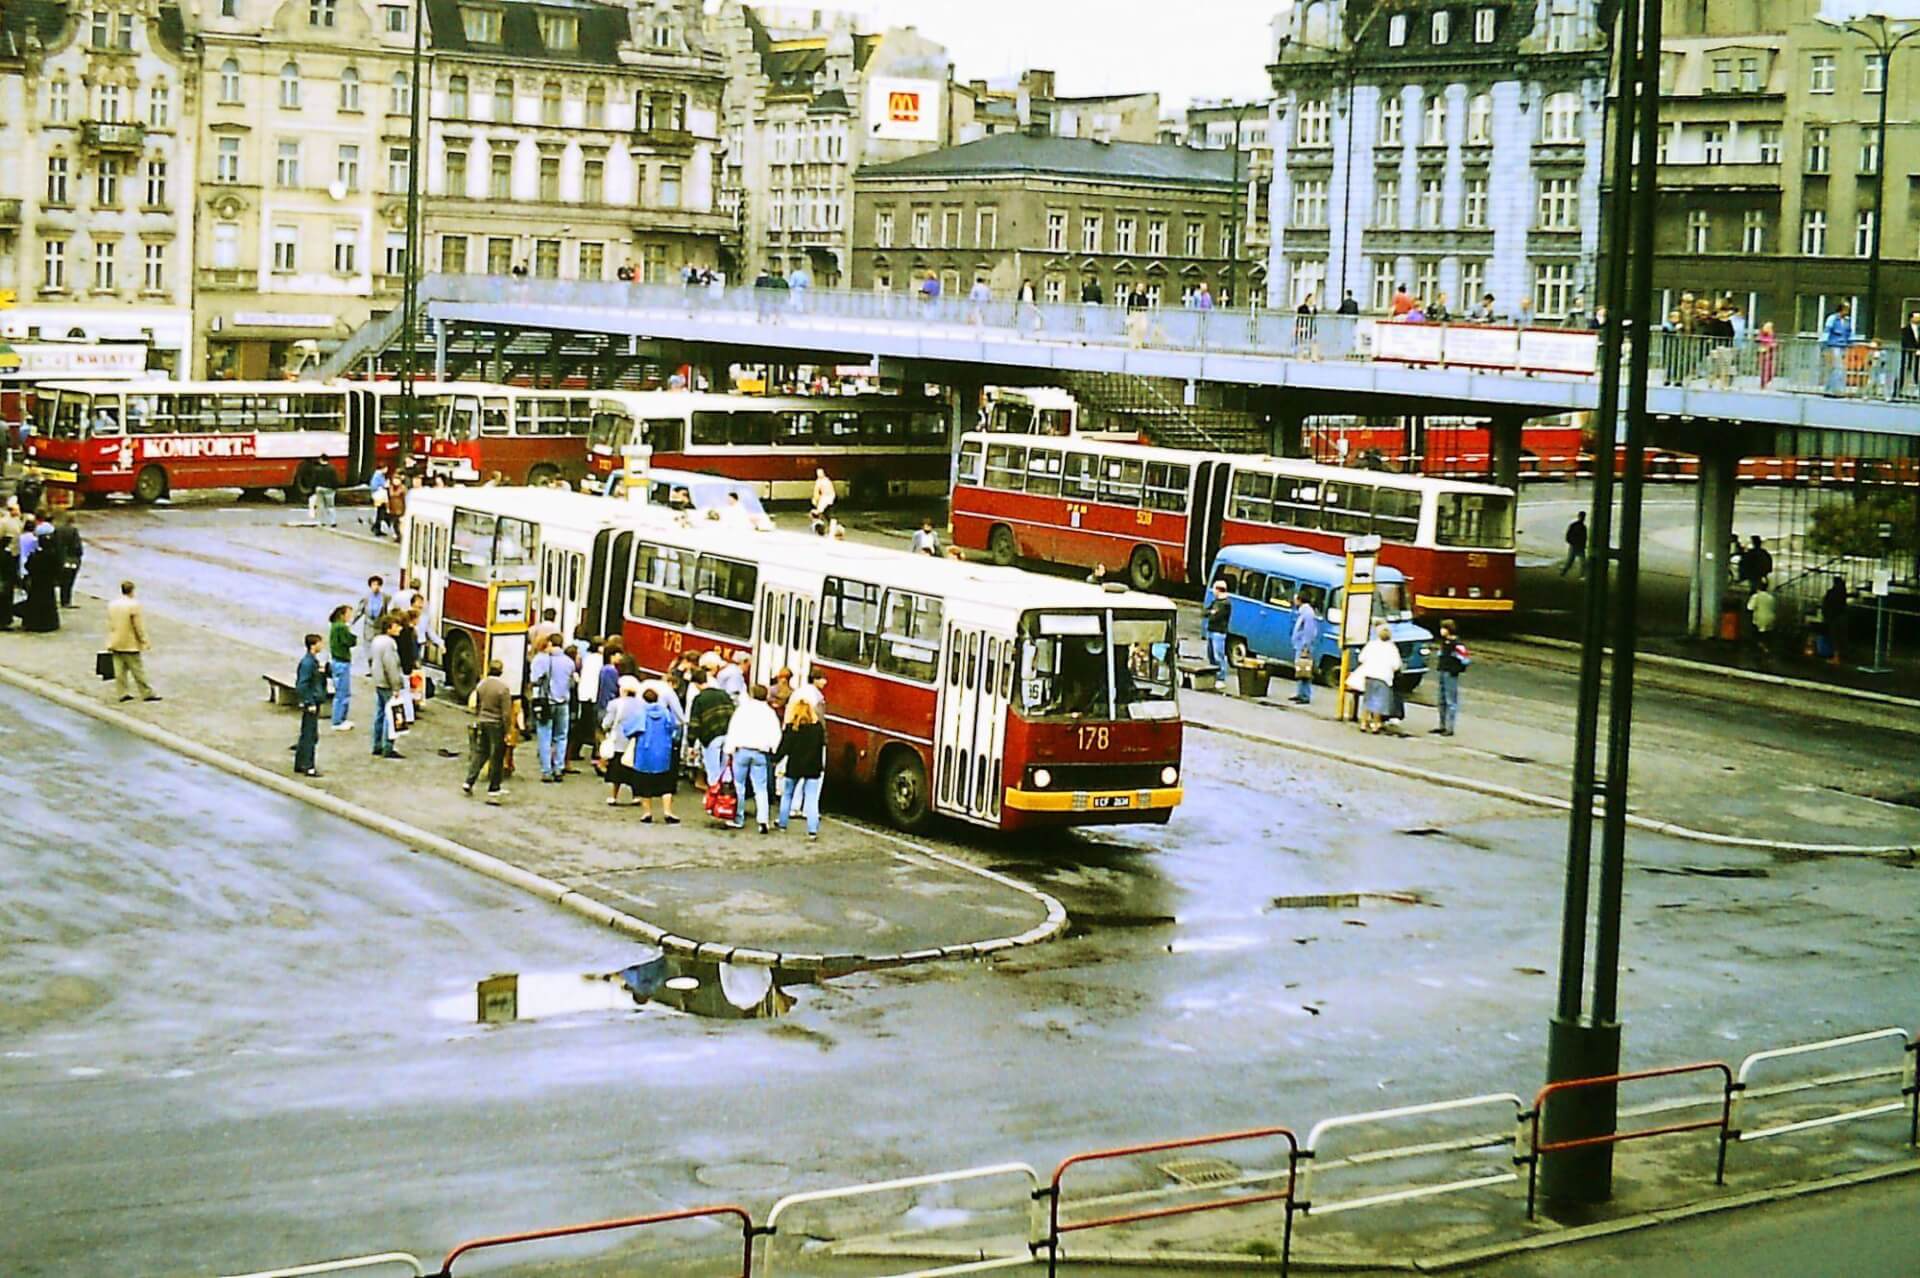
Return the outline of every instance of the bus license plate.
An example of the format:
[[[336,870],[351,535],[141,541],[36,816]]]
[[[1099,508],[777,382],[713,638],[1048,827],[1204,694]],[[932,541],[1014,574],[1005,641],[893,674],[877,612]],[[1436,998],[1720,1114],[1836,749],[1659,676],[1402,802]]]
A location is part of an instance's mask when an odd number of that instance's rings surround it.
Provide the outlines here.
[[[1097,809],[1127,808],[1132,806],[1133,796],[1125,794],[1119,795],[1096,795],[1091,797],[1091,807]]]

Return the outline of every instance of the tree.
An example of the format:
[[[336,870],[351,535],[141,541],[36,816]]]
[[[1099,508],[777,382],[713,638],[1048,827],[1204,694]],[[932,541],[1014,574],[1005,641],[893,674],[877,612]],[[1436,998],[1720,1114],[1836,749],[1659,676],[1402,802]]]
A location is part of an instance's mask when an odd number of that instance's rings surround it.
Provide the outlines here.
[[[1878,558],[1888,548],[1913,547],[1916,543],[1916,503],[1913,494],[1883,492],[1845,502],[1836,502],[1814,510],[1806,536],[1806,545],[1815,553],[1831,557],[1848,556]],[[1893,532],[1891,543],[1883,542],[1880,533],[1881,524],[1891,524]]]

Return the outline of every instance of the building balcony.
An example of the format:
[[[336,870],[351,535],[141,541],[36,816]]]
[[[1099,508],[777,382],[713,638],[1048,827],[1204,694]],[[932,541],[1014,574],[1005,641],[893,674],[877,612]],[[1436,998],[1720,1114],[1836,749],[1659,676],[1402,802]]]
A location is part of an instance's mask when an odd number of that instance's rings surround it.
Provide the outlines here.
[[[18,230],[22,224],[22,199],[0,199],[0,230]]]
[[[1732,190],[1779,189],[1782,181],[1782,166],[1777,163],[1725,163],[1721,164],[1670,164],[1659,166],[1657,186],[1661,189],[1686,190]]]
[[[647,147],[660,150],[691,151],[697,139],[690,130],[661,127],[637,128],[631,133],[631,145],[637,147]]]
[[[674,232],[704,235],[732,235],[736,230],[733,217],[721,212],[705,212],[676,209],[639,209],[631,213],[631,225],[637,233],[653,233]]]
[[[137,152],[144,146],[145,134],[143,126],[134,123],[98,121],[89,120],[83,124],[82,145],[88,148],[102,151]]]
[[[196,286],[208,290],[224,290],[257,291],[259,283],[259,270],[252,268],[201,268],[196,271]]]

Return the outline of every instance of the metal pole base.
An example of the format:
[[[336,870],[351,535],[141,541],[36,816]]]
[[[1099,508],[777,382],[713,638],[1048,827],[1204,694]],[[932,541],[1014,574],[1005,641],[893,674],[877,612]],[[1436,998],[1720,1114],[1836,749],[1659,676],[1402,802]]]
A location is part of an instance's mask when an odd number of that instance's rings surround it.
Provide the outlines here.
[[[1556,1017],[1549,1022],[1548,1083],[1609,1076],[1619,1073],[1621,1026],[1616,1023],[1595,1024],[1585,1020],[1569,1021]],[[1564,1204],[1597,1204],[1611,1199],[1612,1145],[1599,1145],[1542,1155],[1539,1186],[1546,1199]],[[1597,1086],[1557,1094],[1550,1098],[1542,1118],[1542,1144],[1613,1134],[1617,1129],[1617,1087]]]

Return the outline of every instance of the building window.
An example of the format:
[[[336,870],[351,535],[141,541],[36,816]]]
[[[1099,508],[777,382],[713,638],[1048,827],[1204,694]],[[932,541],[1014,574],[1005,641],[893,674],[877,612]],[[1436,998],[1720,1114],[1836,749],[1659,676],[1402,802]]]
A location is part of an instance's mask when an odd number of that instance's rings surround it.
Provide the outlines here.
[[[276,185],[285,188],[292,188],[300,186],[300,144],[296,141],[281,140],[277,145],[275,176]]]
[[[1430,29],[1431,43],[1436,46],[1449,44],[1451,33],[1451,13],[1446,10],[1439,10],[1432,14]]]
[[[445,234],[441,237],[439,266],[440,272],[448,274],[464,274],[467,270],[468,238],[464,235]]]
[[[1046,216],[1046,249],[1051,252],[1065,252],[1067,215],[1064,211],[1050,210]]]
[[[1883,91],[1885,62],[1877,51],[1863,54],[1862,92],[1868,94],[1878,94]]]
[[[108,10],[93,10],[91,15],[90,30],[90,45],[96,49],[110,48],[112,15]]]
[[[596,83],[588,86],[585,92],[584,105],[585,123],[588,128],[605,128],[605,115],[606,91],[603,85]]]
[[[1739,59],[1740,87],[1743,92],[1756,92],[1760,90],[1759,61],[1757,57],[1747,56]]]
[[[544,125],[557,126],[561,123],[563,92],[561,84],[557,81],[548,80],[544,84],[542,90],[541,120]]]
[[[43,274],[42,287],[47,290],[64,290],[66,286],[66,239],[49,238],[42,241]]]
[[[1871,210],[1861,210],[1857,213],[1854,252],[1855,257],[1871,257],[1874,247],[1875,213]]]
[[[1136,248],[1136,220],[1131,217],[1116,218],[1115,230],[1116,232],[1115,253],[1132,255]]]
[[[1704,210],[1694,210],[1687,213],[1686,236],[1687,252],[1699,254],[1708,252],[1710,228],[1710,215]]]
[[[236,183],[240,181],[240,160],[239,139],[234,137],[219,137],[216,146],[216,166],[215,181],[223,183]]]
[[[70,164],[67,157],[59,155],[49,156],[47,163],[46,204],[63,207],[69,203],[69,182]]]
[[[287,226],[274,226],[272,233],[272,269],[275,274],[292,274],[298,270],[298,234],[295,228]]]
[[[358,113],[361,109],[360,93],[361,85],[359,73],[355,67],[347,67],[342,70],[339,83],[339,111],[346,113]]]
[[[1323,179],[1303,179],[1294,184],[1292,222],[1295,227],[1323,227],[1327,225],[1327,181]]]
[[[1190,258],[1198,258],[1204,256],[1205,223],[1198,220],[1188,220],[1185,229],[1185,255]]]
[[[239,254],[239,224],[230,222],[218,222],[213,226],[212,247],[212,264],[215,269],[233,269],[238,266]]]
[[[97,160],[95,204],[102,207],[117,207],[120,201],[120,180],[122,173],[122,161],[116,157],[106,156]]]
[[[145,195],[145,206],[149,208],[164,208],[167,204],[167,181],[168,167],[166,159],[152,158],[147,161],[145,171],[146,184]]]
[[[309,25],[313,27],[335,28],[337,19],[337,0],[309,0]]]
[[[1373,211],[1372,225],[1376,228],[1393,228],[1399,224],[1399,188],[1397,178],[1377,179]]]
[[[535,241],[534,264],[534,273],[536,277],[546,279],[558,279],[561,243],[558,239],[540,239]]]
[[[446,105],[447,115],[453,118],[466,118],[469,113],[468,79],[464,76],[451,76],[448,82]]]
[[[1298,123],[1295,145],[1302,148],[1322,148],[1330,145],[1331,110],[1328,102],[1323,99],[1314,99],[1302,103],[1299,108]]]
[[[1758,254],[1764,252],[1765,226],[1764,212],[1757,210],[1748,210],[1743,214],[1742,237],[1742,252],[1749,254]]]
[[[1712,63],[1712,82],[1713,92],[1723,94],[1731,92],[1733,84],[1733,64],[1731,58],[1715,58]]]
[[[116,84],[104,84],[99,87],[98,95],[97,118],[104,122],[117,123],[122,120],[122,87]]]
[[[1543,229],[1555,230],[1574,229],[1577,225],[1578,197],[1576,180],[1571,178],[1545,178],[1539,182],[1539,212],[1538,225]]]
[[[1422,180],[1420,203],[1420,224],[1425,229],[1440,229],[1442,225],[1442,201],[1443,183],[1439,177],[1430,177]]]
[[[1290,273],[1291,287],[1291,304],[1297,307],[1306,303],[1309,297],[1317,298],[1325,289],[1326,262],[1322,259],[1296,259],[1292,264]]]
[[[600,204],[605,202],[605,160],[597,158],[588,158],[583,161],[581,198],[584,203]]]
[[[1489,8],[1480,8],[1475,11],[1473,37],[1475,43],[1491,43],[1495,40],[1496,24],[1496,10]]]
[[[111,292],[117,287],[117,245],[114,241],[96,239],[92,242],[93,254],[93,290],[97,292]]]
[[[1703,150],[1705,162],[1709,165],[1718,165],[1725,162],[1726,130],[1719,128],[1708,128],[1703,131]]]
[[[1057,274],[1049,274],[1045,279],[1043,285],[1042,300],[1048,303],[1059,303],[1063,301],[1065,294],[1065,285],[1063,277]]]
[[[1439,294],[1439,280],[1440,262],[1436,259],[1427,258],[1416,262],[1414,295],[1424,305],[1432,302]]]
[[[282,109],[297,110],[301,107],[301,87],[300,72],[296,63],[288,62],[282,66],[279,77],[279,105]]]
[[[1373,271],[1371,298],[1371,309],[1377,312],[1386,312],[1390,309],[1395,288],[1394,263],[1389,260],[1376,260]]]
[[[1408,28],[1408,17],[1403,14],[1397,14],[1390,17],[1389,21],[1387,42],[1390,47],[1402,47],[1406,43]]]
[[[360,149],[358,145],[344,144],[337,147],[336,160],[336,183],[350,193],[360,190]]]
[[[1149,219],[1146,240],[1146,253],[1151,256],[1163,256],[1167,253],[1168,233],[1168,222],[1163,216]]]
[[[382,8],[384,29],[389,33],[402,34],[409,32],[410,8],[402,5],[386,5]]]
[[[1805,210],[1803,214],[1800,252],[1806,256],[1824,256],[1826,249],[1827,218],[1824,210]]]
[[[539,28],[542,41],[547,50],[569,52],[578,49],[578,18],[572,14],[542,12],[539,16]]]
[[[1082,252],[1093,254],[1101,252],[1103,233],[1103,219],[1098,216],[1085,216],[1082,222]]]
[[[1461,302],[1463,306],[1477,304],[1485,293],[1485,261],[1480,259],[1471,259],[1461,262]]]
[[[581,242],[578,248],[578,264],[577,277],[584,280],[595,281],[604,279],[605,243],[597,241]]]
[[[1542,141],[1548,143],[1572,143],[1580,141],[1580,101],[1578,95],[1570,92],[1563,92],[1548,96],[1542,114]]]
[[[1463,224],[1467,229],[1484,229],[1487,224],[1488,182],[1487,178],[1470,178],[1465,183],[1463,207]]]
[[[406,272],[406,251],[407,237],[404,231],[389,231],[384,234],[383,247],[383,273],[387,276],[403,276]]]
[[[1780,164],[1782,155],[1781,130],[1778,126],[1763,126],[1759,132],[1759,159],[1762,164]]]
[[[1380,119],[1379,144],[1385,146],[1399,146],[1402,142],[1402,131],[1403,109],[1402,104],[1397,97],[1389,97],[1382,103]]]
[[[673,209],[681,208],[682,202],[683,169],[676,165],[663,165],[659,171],[659,207]]]
[[[70,89],[69,82],[63,79],[57,79],[49,82],[48,93],[48,118],[50,123],[65,123],[70,117]],[[235,81],[237,86],[237,67],[235,73]],[[233,65],[230,60],[228,65]]]
[[[157,129],[164,129],[170,127],[171,115],[171,90],[168,85],[162,83],[153,85],[149,90],[147,126]]]
[[[1810,174],[1826,174],[1830,167],[1830,130],[1826,127],[1808,127],[1805,136],[1805,171]]]
[[[159,243],[149,243],[144,246],[143,280],[142,289],[148,293],[159,293],[165,291],[166,281],[166,245]]]
[[[510,151],[496,148],[490,153],[489,197],[498,200],[508,200],[512,198],[512,155]]]
[[[880,249],[891,249],[894,245],[894,212],[888,208],[875,212],[875,246]],[[1049,218],[1050,231],[1052,226],[1052,214]]]
[[[1493,112],[1493,101],[1490,94],[1481,94],[1474,97],[1469,105],[1467,139],[1469,144],[1485,145],[1490,143]]]
[[[357,232],[350,230],[338,230],[333,233],[332,254],[333,272],[337,275],[352,275],[356,273],[357,265]]]
[[[1830,94],[1835,92],[1836,84],[1836,60],[1834,54],[1814,54],[1810,56],[1809,77],[1809,91],[1813,93]]]
[[[984,207],[976,210],[976,221],[975,244],[976,248],[987,249],[997,248],[997,208]],[[1164,252],[1165,224],[1162,220],[1159,224],[1161,249],[1155,250],[1151,248],[1152,235],[1151,228],[1149,234],[1150,252]]]
[[[389,145],[386,154],[386,187],[388,191],[397,193],[407,190],[410,152],[406,145]]]
[[[539,158],[538,165],[537,198],[545,203],[559,202],[560,196],[560,157],[556,155],[543,155]]]
[[[493,101],[491,117],[494,122],[509,123],[514,119],[515,84],[511,77],[501,76],[494,81],[493,92]]]
[[[1573,13],[1550,12],[1547,17],[1546,51],[1550,53],[1570,51],[1578,47],[1583,33],[1583,21],[1581,15]]]
[[[1859,172],[1864,175],[1873,175],[1878,172],[1880,165],[1879,145],[1877,132],[1863,132],[1860,148]]]
[[[468,154],[465,149],[450,149],[444,152],[443,183],[443,194],[461,198],[467,194],[468,178]]]
[[[1445,145],[1446,104],[1443,98],[1436,94],[1429,98],[1423,114],[1423,124],[1422,145],[1429,146]]]
[[[496,45],[500,43],[502,23],[502,13],[501,9],[473,6],[462,6],[460,10],[464,36],[470,42]]]
[[[513,264],[513,240],[508,237],[489,237],[487,241],[487,273],[493,275],[507,275]]]
[[[1534,295],[1535,313],[1542,318],[1562,318],[1567,314],[1574,291],[1574,265],[1570,263],[1547,263],[1536,266]]]

